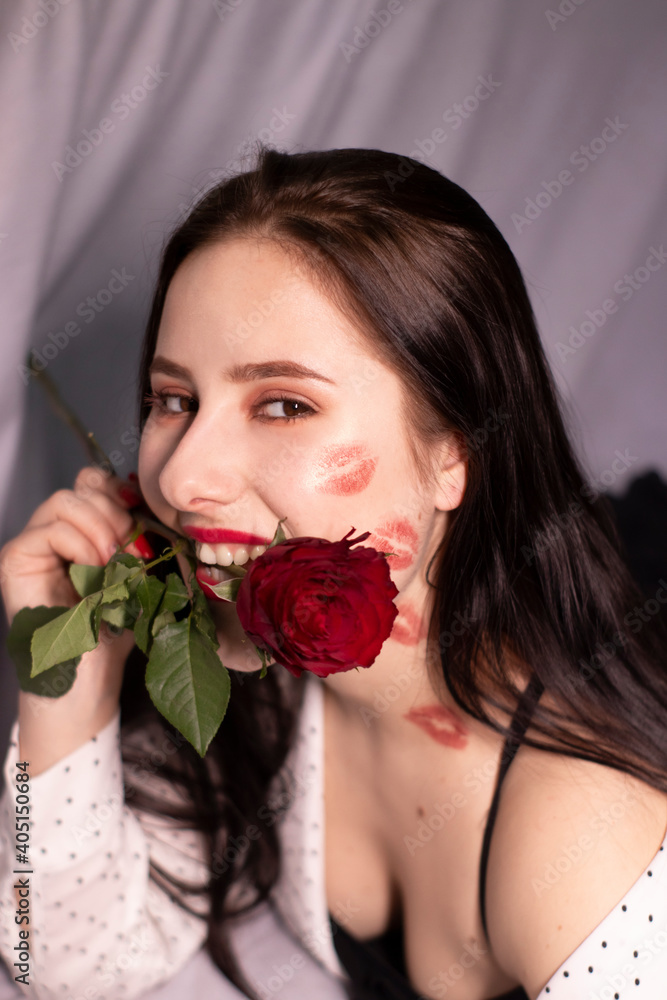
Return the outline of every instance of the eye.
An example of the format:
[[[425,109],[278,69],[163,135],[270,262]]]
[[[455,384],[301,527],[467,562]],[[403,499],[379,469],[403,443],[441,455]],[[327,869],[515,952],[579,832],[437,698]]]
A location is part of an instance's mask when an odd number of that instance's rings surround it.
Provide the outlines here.
[[[144,402],[148,404],[154,409],[161,413],[174,414],[181,414],[187,412],[191,412],[196,408],[197,402],[194,398],[189,396],[166,392],[156,392],[145,395]]]
[[[314,409],[302,401],[284,395],[280,395],[263,401],[258,407],[259,411],[267,411],[263,414],[258,412],[258,419],[263,420],[275,420],[292,421],[301,419],[315,413]]]

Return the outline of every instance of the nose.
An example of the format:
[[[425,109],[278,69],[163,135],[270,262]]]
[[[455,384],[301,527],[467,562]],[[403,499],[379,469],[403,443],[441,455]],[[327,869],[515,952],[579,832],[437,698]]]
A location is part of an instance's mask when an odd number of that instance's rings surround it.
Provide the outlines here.
[[[162,468],[158,480],[161,493],[171,508],[182,511],[200,511],[208,505],[222,504],[226,506],[241,503],[245,498],[245,480],[240,467],[241,458],[238,447],[231,446],[233,435],[221,429],[220,423],[212,419],[204,419],[201,410],[188,426]]]

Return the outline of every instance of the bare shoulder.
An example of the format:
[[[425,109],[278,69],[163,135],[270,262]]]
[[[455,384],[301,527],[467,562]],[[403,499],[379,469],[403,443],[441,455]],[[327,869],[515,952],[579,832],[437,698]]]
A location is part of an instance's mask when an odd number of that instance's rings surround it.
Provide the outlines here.
[[[667,795],[639,780],[602,765],[522,747],[504,781],[489,859],[487,887],[488,927],[494,954],[504,970],[520,979],[530,996],[536,996],[553,973],[621,900],[651,861],[664,841],[667,824]]]

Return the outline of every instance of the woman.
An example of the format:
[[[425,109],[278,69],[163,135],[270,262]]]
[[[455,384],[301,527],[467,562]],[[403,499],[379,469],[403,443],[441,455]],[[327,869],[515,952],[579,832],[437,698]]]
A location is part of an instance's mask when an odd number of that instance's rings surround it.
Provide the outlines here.
[[[483,210],[461,188],[416,161],[379,151],[349,149],[290,155],[262,149],[256,169],[226,181],[206,196],[166,245],[144,345],[139,482],[146,504],[165,525],[197,543],[198,575],[216,622],[221,658],[235,677],[228,713],[203,764],[182,744],[169,753],[154,709],[136,709],[142,678],[127,665],[136,732],[164,748],[152,788],[135,786],[109,854],[115,877],[135,894],[119,903],[99,934],[158,924],[165,939],[138,956],[128,989],[158,981],[165,953],[176,968],[202,943],[233,982],[244,984],[229,947],[225,917],[271,895],[285,923],[329,971],[354,983],[354,995],[485,1000],[492,997],[662,996],[667,960],[655,933],[667,924],[663,842],[667,823],[667,690],[660,637],[632,613],[641,600],[621,561],[610,521],[600,502],[591,503],[566,436],[523,282],[510,250]],[[224,566],[257,557],[281,518],[287,535],[341,539],[352,526],[388,557],[400,616],[372,668],[298,681],[276,666],[260,681],[258,657],[230,603],[216,602],[206,584],[225,578]],[[131,531],[133,499],[118,481],[85,468],[73,488],[48,499],[4,552],[3,593],[10,618],[25,604],[73,603],[65,562],[103,563]],[[20,695],[19,756],[53,777],[72,758],[82,779],[112,758],[121,679],[131,635],[89,653],[72,692],[35,713],[35,696]],[[86,861],[73,857],[57,886],[76,902],[79,865],[89,864],[91,892],[104,893],[103,851],[87,842]],[[152,832],[153,879],[146,889],[146,836],[163,812],[162,856]],[[254,988],[299,997],[298,984],[284,972],[281,982]],[[175,864],[174,845],[188,846],[190,867]]]

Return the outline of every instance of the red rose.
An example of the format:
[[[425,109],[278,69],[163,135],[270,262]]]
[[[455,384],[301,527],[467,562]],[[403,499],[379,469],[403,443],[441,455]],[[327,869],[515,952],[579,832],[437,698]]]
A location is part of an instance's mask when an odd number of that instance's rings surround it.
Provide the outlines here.
[[[370,547],[351,548],[370,535],[368,531],[351,541],[352,528],[340,541],[332,542],[316,537],[290,538],[271,546],[251,564],[239,587],[236,608],[243,629],[258,647],[265,650],[297,677],[305,669],[323,677],[359,666],[368,667],[373,663],[391,630],[398,611],[392,600],[399,592],[391,579],[387,561],[381,553]]]

